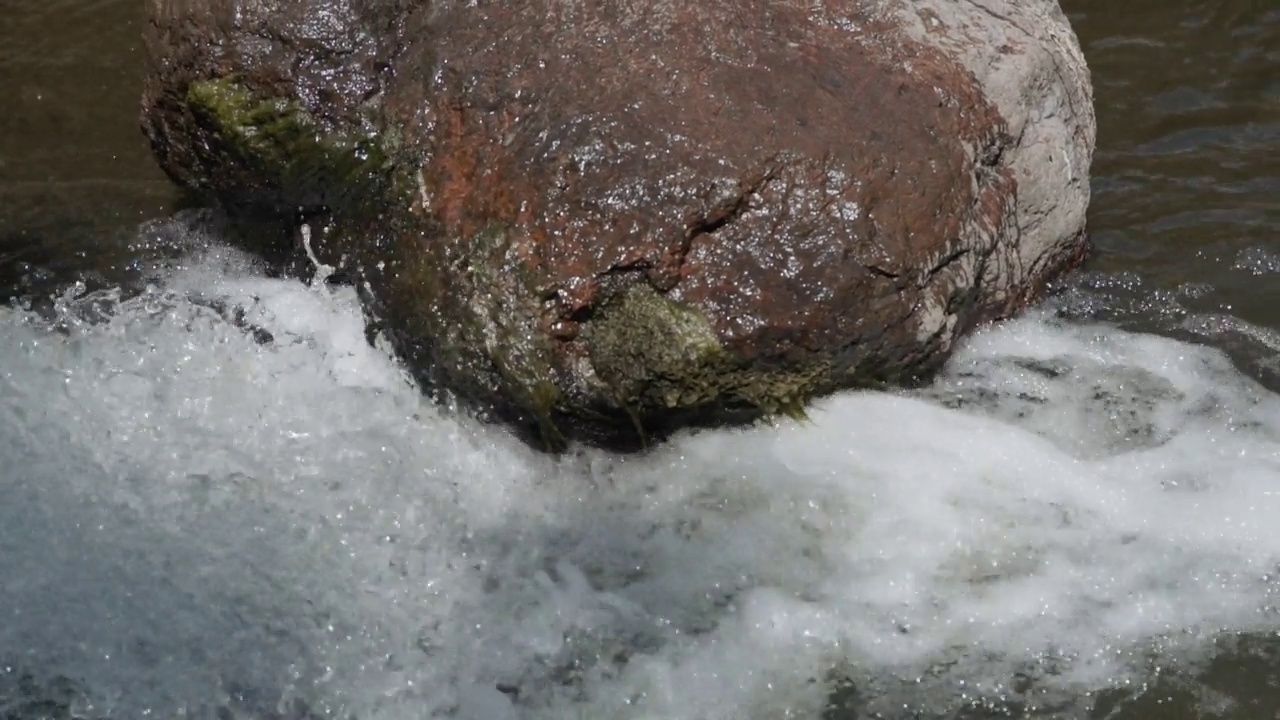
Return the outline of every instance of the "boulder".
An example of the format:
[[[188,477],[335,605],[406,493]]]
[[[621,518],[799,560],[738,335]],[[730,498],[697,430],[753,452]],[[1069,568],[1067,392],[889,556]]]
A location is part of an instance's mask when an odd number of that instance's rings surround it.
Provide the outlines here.
[[[639,446],[682,427],[742,422],[778,413],[799,414],[809,400],[840,389],[920,382],[940,366],[963,331],[1018,311],[1084,257],[1088,177],[1095,132],[1089,75],[1074,35],[1055,0],[825,0],[804,3],[737,0],[570,2],[566,0],[149,0],[149,69],[141,117],[157,158],[174,180],[257,227],[244,240],[268,255],[298,250],[305,222],[310,252],[354,279],[386,336],[428,389],[456,397],[554,449],[576,440],[618,447]]]

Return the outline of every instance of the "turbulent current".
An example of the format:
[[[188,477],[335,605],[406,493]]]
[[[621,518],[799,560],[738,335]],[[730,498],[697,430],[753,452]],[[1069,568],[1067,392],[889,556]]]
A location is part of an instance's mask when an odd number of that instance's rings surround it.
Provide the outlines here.
[[[1280,398],[1244,375],[1219,350],[1069,317],[1062,300],[970,338],[941,379],[918,392],[848,392],[817,404],[806,421],[686,435],[639,457],[582,451],[554,459],[534,453],[501,430],[424,399],[389,353],[369,345],[353,291],[268,278],[247,259],[214,244],[164,271],[141,293],[68,287],[45,312],[15,304],[0,317],[0,717],[118,718],[734,719],[1005,716],[1102,717],[1170,673],[1203,673],[1226,642],[1265,646],[1280,626]],[[1221,328],[1222,318],[1187,317],[1185,328]],[[1209,685],[1188,682],[1201,704],[1218,702]]]
[[[1280,11],[1276,0],[1062,0],[1092,70],[1099,132],[1088,221],[1096,251],[1088,267],[1045,306],[970,338],[938,381],[913,393],[846,393],[818,404],[808,422],[688,435],[634,458],[582,451],[555,460],[532,452],[500,430],[424,400],[391,356],[365,342],[365,322],[349,290],[275,279],[246,259],[195,236],[189,253],[157,272],[135,272],[140,257],[169,253],[166,238],[138,237],[134,227],[182,206],[137,129],[146,5],[135,0],[0,0],[0,582],[0,720],[385,720],[991,720],[1276,720],[1280,701],[1280,271]]]

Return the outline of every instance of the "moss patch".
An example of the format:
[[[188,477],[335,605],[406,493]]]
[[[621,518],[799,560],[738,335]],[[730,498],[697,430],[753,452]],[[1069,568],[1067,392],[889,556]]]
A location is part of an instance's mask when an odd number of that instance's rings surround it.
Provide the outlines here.
[[[669,299],[646,285],[630,288],[604,306],[591,323],[586,336],[595,372],[614,394],[614,400],[633,421],[639,434],[652,429],[662,434],[669,418],[694,418],[692,425],[739,421],[745,416],[764,417],[782,415],[804,420],[804,405],[814,396],[830,389],[832,381],[828,363],[815,361],[803,367],[783,369],[756,365],[736,357],[722,346],[709,320],[697,309]]]
[[[671,409],[699,405],[714,401],[721,390],[717,376],[727,357],[709,321],[698,311],[664,297],[648,286],[643,284],[629,289],[604,306],[599,316],[590,323],[589,341],[593,366],[597,373],[613,390],[624,407],[663,408]]]
[[[294,100],[280,97],[260,98],[231,77],[192,82],[187,91],[186,103],[206,135],[204,166],[217,172],[207,172],[197,181],[225,204],[274,213],[291,213],[300,208],[327,208],[334,212],[372,212],[373,206],[405,193],[410,184],[397,177],[395,158],[397,150],[394,133],[333,132],[327,129]],[[353,127],[374,127],[375,123],[355,121]]]

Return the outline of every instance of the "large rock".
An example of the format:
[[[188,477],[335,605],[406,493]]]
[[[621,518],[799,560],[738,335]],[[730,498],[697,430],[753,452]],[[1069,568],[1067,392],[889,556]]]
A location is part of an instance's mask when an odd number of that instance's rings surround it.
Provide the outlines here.
[[[558,447],[568,438],[627,446],[687,425],[741,421],[779,412],[799,412],[808,399],[843,388],[919,381],[939,366],[963,330],[1017,311],[1085,253],[1084,221],[1095,128],[1088,71],[1057,0],[822,0],[802,3],[747,0],[487,0],[150,0],[149,71],[143,121],[161,164],[175,179],[243,217],[277,221],[294,244],[298,221],[311,219],[318,259],[350,271],[401,354],[431,387],[445,389]]]

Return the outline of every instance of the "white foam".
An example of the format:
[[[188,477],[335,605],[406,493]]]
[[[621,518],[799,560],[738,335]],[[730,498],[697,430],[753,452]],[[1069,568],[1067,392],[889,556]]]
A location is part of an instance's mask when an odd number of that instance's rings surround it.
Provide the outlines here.
[[[209,711],[220,704],[259,717],[303,701],[315,713],[366,718],[817,718],[837,680],[852,677],[874,708],[950,707],[965,698],[1009,695],[1014,673],[1035,675],[1039,692],[1070,694],[1126,682],[1152,641],[1189,648],[1222,629],[1274,630],[1280,511],[1280,403],[1210,349],[1034,315],[975,336],[939,382],[918,394],[847,393],[818,404],[807,423],[683,436],[643,458],[591,452],[551,461],[490,428],[427,403],[386,353],[368,347],[355,295],[262,278],[240,256],[217,249],[142,296],[121,303],[117,294],[64,300],[58,324],[19,310],[0,310],[0,526],[0,663],[84,680],[87,702],[117,717]],[[75,320],[95,300],[109,319],[96,324]],[[246,325],[271,333],[262,345]]]

